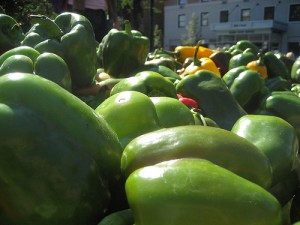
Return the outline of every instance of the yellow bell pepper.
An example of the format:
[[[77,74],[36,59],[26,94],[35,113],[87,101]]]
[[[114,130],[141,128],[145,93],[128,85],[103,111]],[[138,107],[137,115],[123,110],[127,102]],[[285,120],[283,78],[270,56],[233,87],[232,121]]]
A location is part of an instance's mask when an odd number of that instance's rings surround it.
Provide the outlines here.
[[[201,42],[198,42],[196,49],[194,53],[193,62],[190,63],[185,69],[182,75],[184,76],[187,75],[195,74],[197,71],[202,70],[208,70],[214,73],[218,76],[221,77],[221,74],[218,68],[212,59],[211,59],[207,57],[203,57],[199,58],[198,55],[199,55],[198,53],[200,46]]]
[[[184,62],[186,59],[187,58],[193,57],[197,48],[197,46],[177,46],[174,51],[175,51],[177,56],[177,61],[184,63]],[[209,57],[213,52],[214,54],[214,50],[211,49],[203,46],[199,46],[198,49],[198,58],[207,57]],[[200,42],[199,45],[201,42],[200,40]]]

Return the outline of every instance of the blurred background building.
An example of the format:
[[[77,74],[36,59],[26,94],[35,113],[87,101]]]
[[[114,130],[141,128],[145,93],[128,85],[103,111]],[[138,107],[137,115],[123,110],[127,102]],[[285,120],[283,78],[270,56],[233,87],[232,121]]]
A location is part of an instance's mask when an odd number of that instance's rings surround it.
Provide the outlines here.
[[[164,32],[163,45],[165,49],[173,49],[175,46],[185,44],[189,39],[192,45],[193,41],[201,40],[210,47],[214,48],[230,46],[239,40],[246,39],[253,42],[262,48],[266,48],[270,50],[285,52],[292,51],[294,54],[299,55],[300,39],[300,0],[205,0],[165,0],[164,5]],[[189,36],[192,32],[193,37]]]

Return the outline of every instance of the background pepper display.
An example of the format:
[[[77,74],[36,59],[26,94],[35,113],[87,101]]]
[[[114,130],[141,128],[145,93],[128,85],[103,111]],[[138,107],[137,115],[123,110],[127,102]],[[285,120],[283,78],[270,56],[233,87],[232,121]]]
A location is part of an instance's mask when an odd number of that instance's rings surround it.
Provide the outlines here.
[[[101,42],[97,42],[90,21],[76,13],[65,12],[54,16],[29,15],[31,25],[25,32],[17,21],[5,14],[0,15],[0,225],[197,225],[295,225],[300,223],[300,182],[299,177],[300,103],[299,58],[291,58],[286,54],[263,50],[248,40],[242,40],[225,49],[213,49],[201,45],[201,40],[190,46],[178,46],[170,50],[159,48],[150,50],[150,40],[139,31],[132,29],[128,21],[121,23],[124,27],[110,30]]]

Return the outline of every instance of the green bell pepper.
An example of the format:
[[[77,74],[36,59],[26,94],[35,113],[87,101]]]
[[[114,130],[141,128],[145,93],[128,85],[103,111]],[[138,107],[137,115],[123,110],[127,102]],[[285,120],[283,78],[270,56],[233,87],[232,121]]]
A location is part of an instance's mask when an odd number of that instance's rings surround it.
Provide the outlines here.
[[[245,51],[247,52],[243,52],[236,55],[234,55],[230,58],[228,68],[229,70],[240,66],[246,66],[248,63],[257,59],[257,55],[256,55],[250,51]]]
[[[295,128],[285,120],[281,118],[276,116],[262,115],[245,115],[238,120],[234,125],[231,131],[236,134],[250,141],[256,146],[269,158],[272,168],[273,173],[272,180],[272,186],[276,184],[286,177],[289,173],[291,171],[296,168],[299,144],[298,137]]]
[[[235,122],[242,116],[246,114],[245,110],[241,107],[237,101],[231,93],[223,80],[212,72],[205,70],[200,70],[194,74],[186,77],[178,82],[176,86],[177,93],[182,95],[183,97],[187,97],[196,100],[199,105],[204,116],[210,118],[216,122],[221,128],[225,129],[230,130]]]
[[[134,223],[134,219],[133,214],[131,209],[122,209],[124,210],[117,211],[109,214],[104,217],[97,225],[133,225]]]
[[[296,60],[295,58],[288,57],[287,54],[279,53],[275,53],[276,57],[284,63],[289,73],[290,74],[291,74],[291,70],[293,65]]]
[[[141,168],[135,171],[127,178],[125,187],[128,200],[131,209],[135,220],[135,225],[214,225],[218,224],[225,225],[241,224],[246,225],[282,225],[282,216],[281,207],[276,198],[263,188],[207,160],[195,158],[181,158],[162,162],[154,165]]]
[[[65,58],[64,53],[62,46],[60,42],[60,40],[54,39],[48,39],[44,40],[35,45],[34,47],[38,52],[43,53],[47,52],[56,54],[60,56],[61,58]]]
[[[31,47],[27,46],[19,46],[6,52],[0,56],[0,75],[15,72],[32,73],[38,75],[54,82],[58,84],[62,87],[71,92],[72,90],[72,81],[68,65],[66,63],[59,55],[49,52],[45,52],[41,54],[35,49]]]
[[[39,52],[33,48],[29,46],[20,46],[13,48],[7,51],[1,55],[0,56],[0,65],[2,65],[5,60],[9,57],[15,55],[24,55],[28,57],[35,63],[35,62],[37,58],[40,54],[40,52]]]
[[[29,20],[31,24],[31,28],[26,33],[24,38],[21,43],[24,46],[29,46],[34,48],[39,43],[48,39],[52,39],[59,40],[63,34],[63,32],[60,28],[55,22],[55,21],[51,19],[44,15],[29,15]]]
[[[148,96],[142,93],[135,91],[123,91],[109,97],[98,106],[95,111],[104,118],[116,133],[118,137],[123,148],[134,138],[148,132],[161,128],[154,104]]]
[[[269,78],[280,76],[284,78],[284,79],[290,79],[290,75],[288,69],[285,64],[281,60],[276,57],[275,53],[268,51],[263,55],[263,59],[266,67],[267,67],[267,73]]]
[[[34,32],[27,32],[25,37],[24,38],[21,42],[21,45],[24,46],[28,46],[33,48],[39,43],[47,39],[43,37],[39,34]]]
[[[292,66],[291,71],[291,79],[293,82],[300,83],[300,58],[296,59]]]
[[[8,15],[2,13],[1,15],[0,13],[0,55],[11,49],[16,47],[20,45],[22,40],[24,39],[24,35],[23,30],[21,26],[15,19]]]
[[[195,120],[193,115],[191,111],[187,106],[177,99],[169,97],[165,97],[164,96],[160,97],[150,97],[150,98],[153,103],[155,107],[158,118],[160,123],[162,127],[168,128],[169,127],[173,127],[185,125],[195,125]]]
[[[75,90],[90,86],[94,83],[97,71],[96,64],[97,59],[96,48],[97,44],[92,26],[89,20],[85,17],[75,13],[65,12],[56,16],[54,20],[49,19],[48,17],[36,15],[32,16],[33,25],[27,33],[25,38],[22,44],[25,45],[28,43],[42,53],[47,52],[54,53],[62,57],[67,64],[69,68],[72,80],[72,89]]]
[[[45,78],[54,82],[70,92],[72,91],[72,81],[70,73],[69,68],[64,60],[59,56],[53,53],[52,53],[47,52],[43,53],[38,56],[34,65],[34,72],[35,74]]]
[[[241,51],[249,50],[250,51],[255,55],[257,55],[258,54],[260,50],[259,47],[252,42],[248,40],[242,40],[238,41],[235,45],[235,48]]]
[[[111,95],[113,95],[119,93],[123,91],[137,91],[147,95],[151,97],[160,96],[164,96],[168,97],[177,98],[176,91],[176,89],[172,81],[160,74],[156,72],[152,71],[141,71],[143,72],[139,72],[133,76],[132,77],[124,78],[116,84],[115,84],[111,90]]]
[[[224,75],[223,78],[231,93],[243,109],[248,113],[254,112],[258,106],[260,97],[264,95],[266,91],[266,87],[264,78],[256,71],[248,69],[243,70],[244,67],[238,67],[232,70],[238,71],[234,74],[234,78],[228,78],[229,75],[234,73],[232,71],[229,73]],[[225,81],[230,80],[230,83]]]
[[[291,82],[288,80],[280,76],[276,76],[278,77],[274,77],[265,79],[265,83],[268,90],[268,92],[277,91],[286,91],[291,90]]]
[[[54,20],[63,32],[65,34],[60,38],[61,43],[64,53],[64,59],[68,66],[71,74],[72,80],[73,89],[77,89],[90,86],[94,83],[97,72],[96,63],[97,59],[96,48],[97,45],[91,23],[83,16],[75,13],[66,12],[58,15]]]
[[[58,224],[71,225],[96,224],[105,214],[110,204],[110,190],[121,177],[119,165],[122,151],[120,144],[116,135],[109,125],[88,106],[72,94],[53,82],[32,74],[18,73],[10,73],[0,77],[0,118],[1,122],[0,137],[1,153],[0,166],[1,196],[0,207],[1,211],[0,224],[22,225]]]
[[[150,47],[150,41],[147,36],[142,36],[140,33],[138,34],[131,29],[130,21],[125,21],[125,30],[118,30],[114,28],[110,30],[99,45],[97,53],[100,63],[103,67],[105,72],[114,77],[127,77],[131,76],[131,73],[137,69],[145,63]]]
[[[291,91],[272,91],[274,92],[270,93],[263,98],[258,108],[255,113],[257,114],[264,115],[271,115],[279,117],[285,120],[291,124],[296,130],[298,137],[299,141],[300,139],[300,100],[299,96],[295,93]]]
[[[34,69],[34,65],[32,61],[28,56],[22,55],[14,55],[10,56],[4,61],[0,67],[0,76],[1,76],[8,73],[16,72],[33,73]]]
[[[61,29],[55,22],[55,21],[51,19],[44,15],[30,15],[29,18],[30,22],[32,25],[32,26],[26,35],[30,34],[31,32],[40,35],[42,38],[47,39],[58,39],[63,35],[63,31]]]
[[[137,70],[132,73],[135,74],[136,74],[140,72],[147,71],[152,71],[158,73],[167,78],[174,83],[178,80],[181,80],[181,78],[178,73],[163,65],[153,65],[149,64],[138,68]]]
[[[268,158],[254,144],[232,132],[219,128],[207,126],[193,125],[185,125],[174,127],[161,129],[147,133],[132,140],[124,149],[121,160],[121,170],[123,175],[127,177],[135,170],[142,167],[156,164],[163,161],[187,157],[193,157],[206,159],[235,173],[263,187],[267,188],[271,185],[272,173],[271,166]]]

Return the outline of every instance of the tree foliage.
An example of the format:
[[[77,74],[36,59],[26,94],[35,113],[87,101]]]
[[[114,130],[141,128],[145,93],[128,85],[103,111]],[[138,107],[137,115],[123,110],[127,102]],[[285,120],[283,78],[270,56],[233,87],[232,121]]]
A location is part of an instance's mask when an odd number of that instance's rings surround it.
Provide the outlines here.
[[[45,15],[51,18],[55,15],[53,9],[52,3],[51,0],[10,0],[8,1],[3,1],[1,2],[1,6],[5,14],[7,14],[11,16],[18,22],[24,25],[28,24],[28,16],[32,14],[40,14]]]
[[[200,32],[198,24],[198,18],[195,13],[192,13],[191,16],[190,20],[189,20],[187,25],[186,28],[186,33],[182,35],[182,36],[181,40],[183,45],[195,45],[199,39],[200,35]]]

